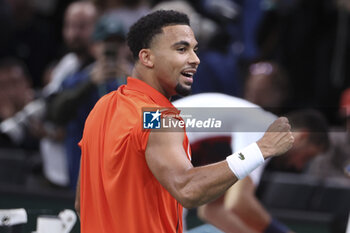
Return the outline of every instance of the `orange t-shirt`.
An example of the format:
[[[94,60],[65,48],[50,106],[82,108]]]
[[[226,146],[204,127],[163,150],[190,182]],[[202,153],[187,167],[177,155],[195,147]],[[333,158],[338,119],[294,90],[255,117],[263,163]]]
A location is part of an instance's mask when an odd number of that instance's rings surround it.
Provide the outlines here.
[[[101,98],[91,112],[86,121],[82,140],[79,144],[82,149],[80,186],[81,192],[81,233],[88,233],[159,233],[182,232],[182,207],[157,180],[149,169],[145,157],[145,152],[150,130],[142,130],[142,107],[161,107],[174,108],[172,104],[160,93],[142,81],[129,77],[126,85],[122,86],[117,90]],[[186,135],[183,145],[188,157],[190,158],[189,145]]]

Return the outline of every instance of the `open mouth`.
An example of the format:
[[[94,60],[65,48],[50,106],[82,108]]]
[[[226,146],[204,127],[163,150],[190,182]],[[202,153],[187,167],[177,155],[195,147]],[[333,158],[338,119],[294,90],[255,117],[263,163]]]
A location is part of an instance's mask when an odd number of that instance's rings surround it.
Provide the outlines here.
[[[184,83],[187,85],[192,85],[193,81],[193,78],[194,72],[181,72],[181,75],[187,78],[185,79]]]
[[[193,72],[181,72],[182,75],[189,78],[192,78],[194,74]]]

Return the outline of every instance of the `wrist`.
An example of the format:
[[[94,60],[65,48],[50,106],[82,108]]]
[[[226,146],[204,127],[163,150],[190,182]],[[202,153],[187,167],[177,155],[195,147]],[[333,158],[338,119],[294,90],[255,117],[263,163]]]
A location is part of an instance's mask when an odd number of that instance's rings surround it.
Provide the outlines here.
[[[250,173],[258,167],[264,162],[264,158],[257,144],[258,143],[253,143],[243,149],[238,151],[231,155],[226,158],[229,167],[238,179],[242,179],[244,178]]]
[[[268,146],[267,146],[260,140],[256,142],[256,143],[259,148],[264,159],[266,159],[273,156],[273,153],[272,155],[271,151]]]

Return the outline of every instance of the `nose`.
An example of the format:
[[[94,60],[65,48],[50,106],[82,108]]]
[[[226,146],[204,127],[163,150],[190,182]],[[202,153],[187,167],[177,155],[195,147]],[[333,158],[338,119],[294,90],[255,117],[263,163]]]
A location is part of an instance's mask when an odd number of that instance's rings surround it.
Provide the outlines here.
[[[197,67],[200,63],[200,60],[197,55],[194,51],[192,51],[190,56],[189,63],[192,64],[196,65]]]

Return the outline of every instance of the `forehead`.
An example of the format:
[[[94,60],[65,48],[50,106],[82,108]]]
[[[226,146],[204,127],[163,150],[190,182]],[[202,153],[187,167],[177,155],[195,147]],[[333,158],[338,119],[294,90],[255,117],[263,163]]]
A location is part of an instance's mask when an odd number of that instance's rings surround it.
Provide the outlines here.
[[[73,20],[77,21],[84,22],[91,20],[94,20],[96,14],[95,10],[93,6],[88,4],[73,4],[66,12],[65,17],[65,21],[68,22],[72,21]]]
[[[163,45],[170,45],[170,46],[177,42],[181,41],[185,41],[189,43],[191,46],[195,46],[197,43],[193,32],[191,28],[187,25],[170,25],[172,26],[167,26],[162,28],[163,32],[157,35],[154,39],[154,43],[157,44],[159,43]]]

